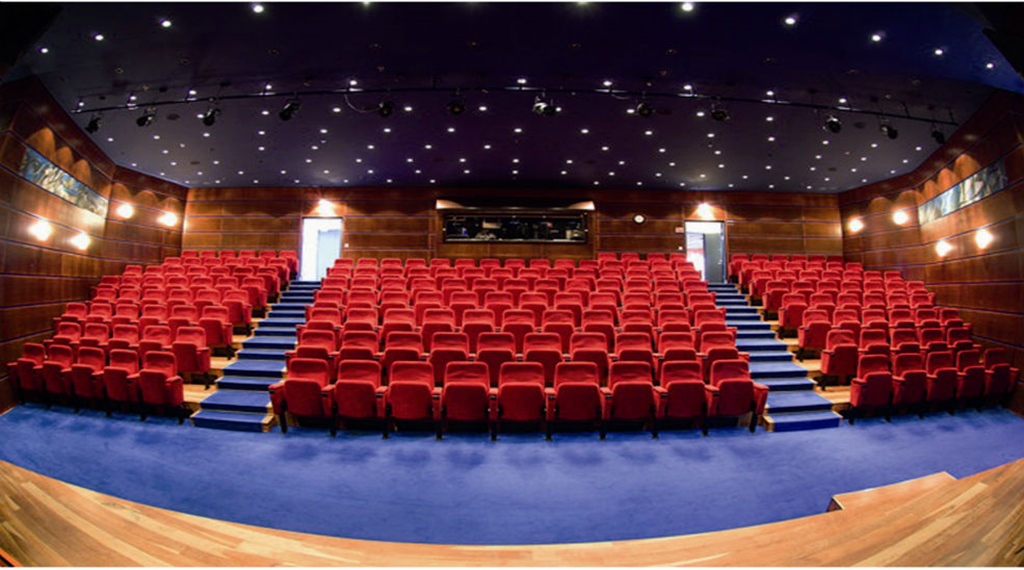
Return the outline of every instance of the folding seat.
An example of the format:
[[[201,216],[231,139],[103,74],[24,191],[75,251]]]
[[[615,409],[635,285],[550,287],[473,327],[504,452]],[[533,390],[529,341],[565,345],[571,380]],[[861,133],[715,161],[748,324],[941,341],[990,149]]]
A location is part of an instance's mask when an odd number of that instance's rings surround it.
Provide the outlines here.
[[[56,330],[56,334],[50,339],[44,340],[44,344],[47,348],[48,354],[51,347],[57,345],[65,345],[69,347],[73,350],[77,350],[82,334],[82,327],[79,323],[68,321],[63,321],[58,323]]]
[[[827,387],[829,378],[836,378],[838,386],[848,384],[850,380],[857,372],[858,361],[860,354],[856,338],[851,331],[842,329],[834,329],[827,332],[826,346],[821,355],[821,369],[822,376],[819,380],[819,384],[824,391]]]
[[[388,334],[385,338],[385,345],[380,357],[383,372],[390,371],[392,364],[399,361],[418,361],[426,359],[422,338],[419,332],[396,331]]]
[[[636,361],[645,362],[651,365],[652,369],[657,370],[658,361],[654,352],[652,339],[649,334],[641,332],[622,332],[616,334],[615,341],[614,361]]]
[[[111,333],[108,324],[97,322],[85,322],[83,329],[83,333],[79,341],[79,347],[95,347],[100,348],[105,354],[108,348]]]
[[[708,425],[712,419],[725,418],[736,418],[737,422],[743,417],[750,413],[749,432],[754,433],[764,411],[769,389],[765,386],[754,382],[750,376],[748,364],[744,360],[728,359],[715,362],[709,374],[710,383],[705,386],[707,405],[707,420],[704,425],[704,435],[708,433]]]
[[[442,332],[456,332],[457,330],[454,311],[447,308],[429,308],[424,313],[424,319],[420,326],[420,332],[423,338],[425,351],[430,352],[432,345],[432,340],[435,333]]]
[[[90,303],[98,302],[109,303],[114,303],[118,299],[119,293],[119,285],[105,285],[101,284],[95,288]]]
[[[353,353],[348,353],[342,352],[348,349],[356,349],[367,355],[365,358],[376,358],[380,352],[380,337],[376,331],[364,330],[357,329],[355,330],[342,330],[340,338],[338,359],[342,359],[360,354],[359,352]]]
[[[655,335],[654,325],[656,321],[653,312],[649,309],[627,309],[620,312],[620,327],[622,332],[635,332],[646,333],[653,339]]]
[[[862,354],[881,354],[888,357],[891,353],[890,345],[886,329],[876,328],[861,329],[859,344],[859,349]]]
[[[981,346],[973,342],[970,332],[966,327],[951,327],[946,330],[946,343],[957,353],[966,350],[980,350]]]
[[[247,296],[242,290],[226,293],[221,303],[228,309],[230,319],[235,333],[248,335],[252,335],[252,308],[247,300]]]
[[[604,434],[604,411],[605,397],[600,388],[600,374],[596,364],[589,362],[564,362],[555,367],[554,388],[548,391],[548,424],[547,435],[550,439],[555,424],[563,425],[568,424],[597,428]]]
[[[147,353],[151,351],[165,351],[169,352],[172,350],[171,345],[173,341],[173,334],[169,326],[163,325],[152,325],[143,329],[141,337],[138,344],[138,350],[140,358],[144,358]]]
[[[691,426],[704,424],[707,412],[707,402],[702,364],[698,361],[677,360],[664,362],[658,375],[658,386],[655,391],[659,398],[656,404],[658,408],[657,418],[663,424],[676,424],[683,422]]]
[[[517,354],[522,354],[525,336],[530,333],[537,332],[537,326],[536,315],[531,311],[519,309],[511,309],[505,311],[501,326],[501,331],[510,333],[514,335],[516,339],[516,350]]]
[[[610,364],[608,376],[608,387],[602,390],[606,397],[607,412],[606,420],[610,422],[623,422],[633,424],[640,424],[642,428],[650,429],[653,437],[657,437],[656,412],[657,396],[653,384],[653,368],[650,363],[635,361],[620,362]]]
[[[611,356],[608,351],[605,339],[597,333],[575,333],[570,340],[570,362],[593,362],[597,367],[600,384],[605,385],[611,363]]]
[[[327,405],[331,411],[331,435],[334,436],[340,420],[344,427],[365,422],[380,422],[383,430],[384,410],[384,396],[387,389],[381,386],[382,367],[380,362],[372,360],[346,360],[338,364],[336,382],[325,390],[328,397]]]
[[[139,404],[139,391],[137,381],[137,375],[139,371],[139,355],[135,350],[117,349],[111,349],[109,355],[109,363],[103,368],[101,376],[105,411],[109,417],[113,404],[117,404],[124,412]]]
[[[797,329],[798,347],[796,353],[797,359],[802,362],[808,355],[819,355],[826,347],[828,332],[832,329],[826,312],[810,309],[804,313],[803,324]]]
[[[563,353],[568,353],[571,336],[576,332],[573,316],[571,311],[559,309],[547,309],[541,317],[541,332],[552,333],[558,334],[561,340]]]
[[[457,268],[459,272],[460,277],[465,280],[467,288],[471,290],[474,284],[477,279],[483,279],[487,277],[487,272],[485,268],[477,267],[469,267],[465,268]]]
[[[323,288],[314,292],[314,304],[324,301],[330,301],[335,303],[339,306],[343,306],[346,301],[346,296],[347,286],[345,289],[335,288]]]
[[[329,386],[331,379],[326,361],[319,359],[294,358],[288,364],[284,380],[269,386],[269,392],[274,414],[278,417],[278,422],[282,433],[287,433],[290,419],[300,424],[305,420],[320,420],[333,417],[333,412],[330,408]]]
[[[206,287],[197,287],[193,289],[193,304],[201,311],[208,306],[221,304],[221,293],[215,289]]]
[[[497,435],[505,424],[511,423],[519,425],[544,425],[547,418],[544,366],[537,362],[506,362],[501,365],[498,378],[495,421],[492,431],[492,439],[496,439]]]
[[[657,328],[662,332],[684,332],[691,330],[691,315],[688,309],[662,309],[658,311],[657,320]]]
[[[920,347],[918,334],[916,329],[898,328],[890,330],[890,345],[892,353],[907,352],[920,352]]]
[[[59,401],[69,401],[72,396],[72,390],[70,382],[70,370],[75,361],[75,354],[77,350],[68,345],[62,344],[51,344],[46,351],[46,358],[36,372],[40,379],[47,407],[55,398]]]
[[[693,328],[699,333],[707,323],[720,323],[724,324],[726,320],[726,312],[724,308],[717,308],[713,309],[705,309],[695,310],[693,313]]]
[[[376,288],[364,287],[351,287],[346,294],[346,306],[353,307],[376,308],[378,303],[377,302],[378,292]]]
[[[285,351],[285,360],[286,366],[293,358],[314,358],[323,360],[328,363],[328,373],[333,379],[336,375],[339,358],[338,346],[336,336],[332,331],[326,330],[307,329],[300,334],[298,343],[293,350]]]
[[[542,333],[529,333],[525,335],[523,347],[523,362],[538,362],[543,366],[545,385],[552,386],[556,366],[564,361],[562,339],[557,333]]]
[[[925,358],[925,365],[928,378],[928,385],[927,400],[934,405],[944,405],[952,412],[956,398],[956,390],[959,380],[959,375],[952,351],[929,352]]]
[[[366,308],[356,307],[349,305],[344,312],[344,318],[342,326],[342,330],[364,330],[377,331],[379,327],[379,312],[374,308]]]
[[[483,333],[495,331],[495,319],[493,311],[486,309],[472,309],[466,311],[463,315],[463,319],[461,327],[462,332],[466,335],[469,340],[469,349],[470,353],[475,353],[477,349],[477,340],[479,335]]]
[[[919,336],[921,348],[927,352],[942,350],[946,350],[948,346],[945,333],[942,328],[927,328],[919,330]]]
[[[183,423],[188,410],[184,400],[184,391],[182,379],[176,372],[177,366],[174,354],[170,352],[154,351],[143,357],[143,362],[134,382],[138,389],[138,401],[140,416],[140,420],[145,420],[150,409],[160,413],[169,412],[176,413],[179,425]]]
[[[445,369],[440,401],[440,420],[438,430],[439,438],[453,423],[462,425],[491,426],[491,415],[490,404],[491,400],[490,375],[486,362],[449,362]]]
[[[606,338],[606,347],[610,352],[614,347],[614,339],[616,332],[615,313],[609,310],[587,309],[582,312],[580,330],[584,332],[594,332],[603,334]]]
[[[198,378],[202,379],[207,390],[212,379],[211,371],[210,349],[207,345],[205,331],[202,327],[194,326],[184,326],[177,329],[174,340],[171,344],[171,349],[177,361],[177,373],[183,376],[189,383],[193,383]]]
[[[919,353],[899,353],[894,356],[892,363],[892,406],[901,413],[905,410],[915,409],[922,418],[927,401],[928,387],[928,379],[923,356]]]
[[[973,349],[958,351],[955,358],[958,375],[956,397],[961,408],[967,405],[972,405],[980,410],[985,396],[986,370],[981,361],[981,351]]]
[[[114,316],[114,305],[109,303],[92,301],[89,305],[89,311],[84,321],[79,324],[96,323],[110,324]],[[138,319],[138,309],[133,302],[130,304],[135,307],[135,318]]]
[[[467,338],[461,346],[456,346],[453,344],[440,344],[428,349],[428,353],[427,360],[433,367],[435,375],[435,385],[441,386],[443,382],[443,375],[449,362],[458,362],[469,361],[468,342]],[[436,341],[439,337],[443,340],[447,334],[462,334],[460,333],[438,333],[434,336]]]
[[[438,431],[437,436],[440,438],[439,405],[435,405],[435,400],[439,404],[442,388],[435,388],[435,374],[432,365],[428,362],[399,361],[394,363],[389,371],[389,384],[385,396],[385,438],[398,427],[417,424],[428,425]]]
[[[1011,367],[1006,361],[1004,348],[989,348],[984,352],[983,363],[986,371],[985,388],[985,398],[989,401],[1002,405],[1014,391],[1019,377],[1019,369]]]
[[[53,324],[55,329],[60,322],[71,322],[80,324],[85,322],[89,313],[89,305],[81,302],[70,302],[65,304],[65,310],[61,315],[53,319]]]
[[[663,332],[658,336],[657,353],[659,359],[663,361],[686,360],[697,360],[697,346],[695,334],[691,332]]]
[[[230,359],[234,357],[236,352],[233,342],[232,329],[231,324],[228,320],[228,312],[226,307],[215,305],[202,308],[201,317],[198,322],[198,326],[203,329],[206,336],[207,345],[211,351],[211,355],[218,356],[224,356]]]
[[[17,360],[8,363],[8,374],[12,381],[16,394],[17,399],[22,402],[30,400],[46,400],[45,387],[41,373],[41,367],[46,358],[46,349],[43,344],[27,342],[22,345],[22,355]]]
[[[939,319],[942,326],[947,330],[952,327],[965,327],[970,330],[970,324],[965,322],[960,318],[958,310],[956,308],[946,307],[939,307]]]

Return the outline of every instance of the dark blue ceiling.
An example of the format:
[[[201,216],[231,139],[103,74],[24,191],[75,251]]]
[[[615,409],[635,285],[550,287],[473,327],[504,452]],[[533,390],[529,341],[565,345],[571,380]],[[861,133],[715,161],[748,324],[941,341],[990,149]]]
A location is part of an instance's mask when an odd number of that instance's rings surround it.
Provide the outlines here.
[[[680,2],[487,3],[265,3],[261,14],[249,3],[66,3],[52,24],[4,80],[36,74],[83,128],[97,116],[101,127],[90,136],[116,163],[190,187],[282,186],[607,188],[839,192],[911,170],[939,146],[931,131],[949,135],[997,89],[1024,92],[1022,77],[986,37],[985,5],[944,3],[694,3],[688,12]],[[538,97],[562,110],[545,117],[531,112]],[[282,121],[277,113],[291,99],[301,104],[291,121]],[[215,124],[207,127],[196,117],[215,105],[220,111]],[[151,126],[138,127],[136,119],[150,106],[157,114]],[[839,134],[821,128],[830,113],[843,123]],[[376,112],[382,100],[394,103],[394,114],[384,118]],[[654,110],[649,118],[630,113],[643,101]],[[466,105],[457,117],[445,109],[454,98]],[[895,140],[879,132],[884,122],[899,131]],[[710,118],[715,107],[729,113],[727,122]]]

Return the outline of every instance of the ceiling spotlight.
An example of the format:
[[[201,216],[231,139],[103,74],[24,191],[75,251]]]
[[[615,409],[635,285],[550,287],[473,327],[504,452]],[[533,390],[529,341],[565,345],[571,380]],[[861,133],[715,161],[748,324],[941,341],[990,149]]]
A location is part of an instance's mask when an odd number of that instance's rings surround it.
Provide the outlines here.
[[[730,120],[729,112],[723,108],[718,107],[714,107],[711,112],[711,117],[716,121],[722,122]]]
[[[841,130],[842,126],[840,119],[834,115],[830,114],[823,124],[823,127],[825,130],[834,134],[838,134]]]
[[[202,123],[206,126],[212,126],[215,124],[217,117],[221,112],[219,108],[211,106],[201,117]]]
[[[446,108],[449,113],[453,115],[458,115],[462,114],[465,110],[465,105],[461,100],[457,99],[453,99],[447,104]]]
[[[377,112],[381,117],[388,117],[392,115],[394,111],[394,106],[393,102],[389,101],[383,101],[378,105]]]
[[[288,101],[278,114],[280,119],[283,121],[289,121],[298,111],[300,107],[299,100],[293,99]]]
[[[881,132],[890,139],[895,140],[898,136],[898,130],[894,127],[887,123],[883,123],[880,127]]]
[[[937,144],[942,145],[946,143],[946,138],[943,132],[936,127],[934,125],[931,134],[932,138],[934,139]]]
[[[101,118],[98,116],[93,116],[90,120],[85,128],[86,132],[90,134],[94,134],[100,129],[101,125]]]
[[[536,114],[546,116],[552,116],[557,114],[558,110],[554,105],[549,102],[544,101],[539,95],[533,105],[533,112]]]
[[[136,119],[137,126],[142,127],[147,127],[152,124],[156,116],[156,111],[152,108],[148,108],[141,116]]]
[[[649,103],[645,102],[640,102],[635,109],[636,114],[643,117],[650,117],[654,113],[654,109]]]

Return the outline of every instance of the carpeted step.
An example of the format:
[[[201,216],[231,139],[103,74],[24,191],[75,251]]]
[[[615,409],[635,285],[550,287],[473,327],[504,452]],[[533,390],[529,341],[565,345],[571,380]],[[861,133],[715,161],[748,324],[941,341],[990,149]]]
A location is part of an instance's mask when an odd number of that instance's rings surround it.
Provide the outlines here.
[[[771,331],[771,326],[769,323],[759,320],[751,320],[735,319],[727,317],[726,322],[726,327],[736,327],[738,331],[743,330],[764,330]]]
[[[746,350],[739,347],[739,351],[750,355],[750,363],[785,362],[792,362],[793,358],[791,353],[775,350]]]
[[[279,348],[260,348],[246,347],[244,350],[238,353],[238,361],[252,360],[269,361],[276,361],[283,362],[285,359],[285,349]],[[291,350],[291,347],[286,350]]]
[[[750,367],[751,377],[758,382],[760,379],[777,378],[789,378],[806,377],[807,373],[806,369],[790,361],[788,362],[751,362]]]
[[[819,412],[796,413],[778,413],[764,416],[763,420],[768,431],[779,432],[836,428],[840,426],[842,421],[842,416],[832,411],[817,411]]]
[[[273,305],[270,312],[285,311],[297,311],[304,312],[307,305],[306,303],[286,301],[282,301]]]
[[[831,401],[812,391],[781,391],[769,393],[767,401],[767,413],[787,413],[804,412],[831,411],[833,406]]]
[[[264,432],[269,430],[273,418],[270,414],[236,413],[208,410],[201,410],[191,417],[191,421],[194,427],[238,431]]]
[[[787,377],[785,378],[765,378],[757,379],[756,382],[769,387],[772,392],[781,391],[813,391],[817,384],[814,381],[806,377]]]
[[[750,313],[746,312],[736,312],[727,310],[726,317],[726,321],[741,322],[746,324],[755,323],[763,323],[761,315],[755,312]]]
[[[787,347],[786,343],[777,340],[772,337],[758,338],[743,338],[738,336],[736,342],[736,347],[742,351],[787,351]]]
[[[272,378],[280,379],[284,372],[285,367],[283,361],[246,360],[241,358],[243,353],[239,353],[239,360],[228,365],[223,368],[223,372],[225,376],[242,376]]]
[[[274,326],[273,324],[267,325],[262,323],[254,330],[254,336],[259,337],[296,337],[296,329],[294,325],[290,326]]]
[[[757,329],[746,329],[748,330],[741,329],[737,330],[736,338],[738,343],[741,340],[762,340],[777,339],[776,333],[770,329],[759,328]]]
[[[268,326],[277,327],[294,327],[300,324],[305,324],[305,317],[301,318],[279,318],[265,319],[261,321],[257,329]]]
[[[250,339],[243,341],[242,345],[243,349],[273,349],[282,351],[294,349],[297,343],[297,338],[292,330],[292,336],[256,336]]]
[[[224,376],[216,381],[217,390],[231,390],[260,392],[266,394],[269,386],[281,380],[281,377],[236,376]]]
[[[202,410],[209,410],[229,412],[238,412],[258,414],[264,414],[268,413],[270,403],[269,394],[265,391],[218,389],[199,403]]]

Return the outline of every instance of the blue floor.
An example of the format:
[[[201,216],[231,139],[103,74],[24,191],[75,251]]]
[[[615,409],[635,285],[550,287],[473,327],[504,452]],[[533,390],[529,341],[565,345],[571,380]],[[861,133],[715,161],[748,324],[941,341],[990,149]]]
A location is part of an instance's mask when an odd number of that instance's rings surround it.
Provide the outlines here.
[[[538,434],[504,435],[495,443],[483,434],[449,435],[439,443],[431,434],[401,433],[386,441],[377,433],[344,433],[332,440],[324,430],[295,428],[285,435],[208,430],[177,425],[175,420],[118,415],[108,418],[97,412],[21,406],[0,417],[0,459],[77,485],[138,502],[204,516],[267,527],[342,537],[404,542],[463,544],[528,544],[586,542],[691,534],[790,519],[824,512],[833,494],[885,485],[946,470],[958,479],[1024,457],[1024,421],[1006,410],[899,417],[889,424],[879,419],[866,419],[831,430],[749,434],[744,428],[719,428],[706,437],[691,431],[665,431],[657,441],[642,433],[610,433],[603,443],[595,433],[557,434],[551,443]]]

